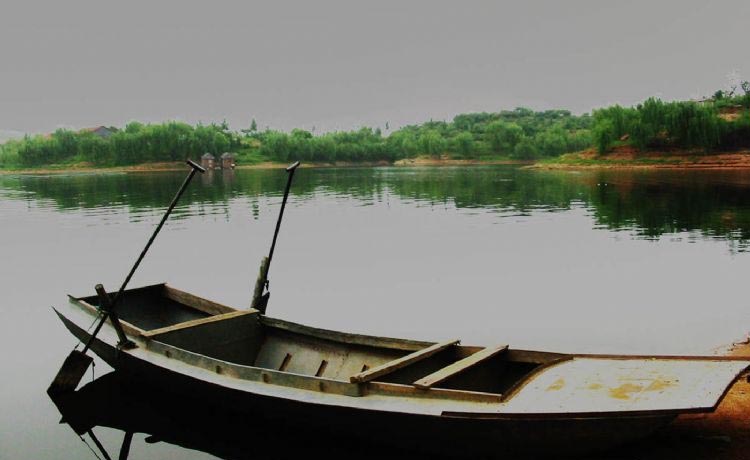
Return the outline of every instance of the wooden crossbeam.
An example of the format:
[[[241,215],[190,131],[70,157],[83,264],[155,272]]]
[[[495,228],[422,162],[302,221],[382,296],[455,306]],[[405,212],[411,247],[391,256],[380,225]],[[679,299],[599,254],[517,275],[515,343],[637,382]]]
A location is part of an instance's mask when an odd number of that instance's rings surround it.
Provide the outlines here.
[[[185,291],[180,290],[166,284],[164,284],[164,291],[167,297],[175,301],[211,315],[218,315],[235,312],[236,309],[199,297]]]
[[[426,390],[437,384],[466,370],[508,349],[508,345],[501,345],[499,346],[485,348],[469,356],[439,370],[413,383],[415,387]]]
[[[245,310],[234,311],[227,313],[191,320],[176,324],[160,328],[142,332],[141,335],[146,338],[150,338],[162,334],[175,331],[198,326],[209,323],[225,320],[241,316],[252,314],[258,314],[257,310],[251,309]]]
[[[435,344],[412,353],[357,374],[350,377],[350,382],[355,383],[360,383],[367,382],[379,377],[395,371],[411,364],[427,358],[445,349],[458,344],[460,340],[453,340]]]

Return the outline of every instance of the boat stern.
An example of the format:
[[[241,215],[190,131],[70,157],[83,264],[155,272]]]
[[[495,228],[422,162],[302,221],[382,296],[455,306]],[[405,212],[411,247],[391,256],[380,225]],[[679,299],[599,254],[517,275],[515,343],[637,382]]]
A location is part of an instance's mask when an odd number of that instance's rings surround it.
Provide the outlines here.
[[[539,369],[512,393],[507,395],[504,410],[511,412],[558,414],[618,414],[697,413],[714,411],[735,380],[750,366],[750,360],[720,357],[575,357],[568,360]]]

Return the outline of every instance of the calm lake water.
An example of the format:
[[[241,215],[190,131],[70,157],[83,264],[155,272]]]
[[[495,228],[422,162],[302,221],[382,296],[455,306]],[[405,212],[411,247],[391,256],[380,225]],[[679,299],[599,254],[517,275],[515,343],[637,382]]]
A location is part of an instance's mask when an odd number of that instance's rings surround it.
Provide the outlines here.
[[[384,168],[306,169],[298,170],[270,275],[272,296],[269,306],[270,315],[325,328],[428,340],[460,338],[466,345],[508,343],[513,347],[575,352],[688,354],[711,353],[747,335],[750,325],[746,288],[750,274],[750,171],[661,171],[548,172],[506,167],[468,167],[464,168]],[[0,176],[0,287],[3,291],[0,356],[5,384],[0,396],[0,458],[95,458],[67,425],[59,425],[59,413],[44,391],[75,342],[48,307],[66,302],[66,294],[90,295],[96,282],[115,292],[186,173],[167,173]],[[268,249],[286,177],[280,170],[216,172],[196,178],[131,283],[131,287],[165,281],[177,287],[239,308],[248,306],[259,261]],[[145,435],[135,434],[130,458],[205,458],[209,455],[163,442],[145,443]],[[96,433],[115,457],[123,433],[102,427]],[[107,373],[106,364],[98,364],[95,375]]]

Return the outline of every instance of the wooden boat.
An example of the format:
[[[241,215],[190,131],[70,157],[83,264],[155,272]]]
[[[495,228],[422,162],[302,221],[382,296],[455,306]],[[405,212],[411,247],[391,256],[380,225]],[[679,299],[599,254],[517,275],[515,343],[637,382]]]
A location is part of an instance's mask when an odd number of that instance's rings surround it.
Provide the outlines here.
[[[137,382],[160,385],[177,395],[201,396],[207,405],[261,411],[271,417],[298,421],[344,433],[446,453],[502,455],[507,454],[571,454],[611,447],[649,434],[680,414],[712,412],[737,377],[750,365],[748,360],[717,357],[623,356],[567,354],[513,349],[507,345],[488,347],[462,346],[458,340],[427,342],[353,334],[320,329],[272,318],[254,309],[240,310],[222,305],[163,284],[125,290],[117,306],[119,319],[127,338],[137,345],[131,349],[118,348],[118,336],[109,322],[91,343],[91,349],[112,367],[131,376]],[[67,328],[81,341],[89,341],[88,327],[99,313],[99,296],[70,297],[65,309],[55,310]]]
[[[169,390],[150,387],[134,386],[127,377],[116,371],[101,376],[73,392],[51,395],[51,399],[60,412],[63,421],[82,439],[88,438],[89,448],[99,450],[101,458],[127,459],[134,449],[141,455],[134,458],[162,458],[163,451],[154,451],[150,444],[165,443],[207,453],[215,457],[229,460],[255,458],[270,459],[295,459],[322,456],[328,459],[349,458],[381,460],[385,458],[436,459],[435,455],[422,455],[415,451],[395,448],[371,438],[366,444],[353,437],[339,436],[308,424],[302,429],[297,429],[286,422],[268,418],[261,412],[241,412],[229,409],[222,410],[211,404],[200,404],[200,400],[184,396],[177,399]],[[106,442],[99,441],[99,426],[110,429]],[[294,431],[293,442],[289,442],[290,429]],[[321,439],[335,439],[335,442],[321,442]],[[248,424],[249,418],[252,422],[250,436]],[[122,431],[113,434],[111,429]],[[118,435],[122,441],[118,444]]]

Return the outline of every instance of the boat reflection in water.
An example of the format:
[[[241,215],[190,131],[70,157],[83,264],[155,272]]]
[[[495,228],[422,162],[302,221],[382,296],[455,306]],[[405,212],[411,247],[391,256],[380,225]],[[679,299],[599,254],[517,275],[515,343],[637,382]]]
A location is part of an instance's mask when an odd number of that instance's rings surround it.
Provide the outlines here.
[[[420,458],[419,452],[377,443],[370,438],[365,442],[311,425],[303,420],[286,420],[256,412],[233,412],[181,395],[177,397],[161,389],[143,389],[134,385],[132,381],[115,371],[100,377],[74,392],[50,396],[62,415],[62,423],[68,424],[77,435],[90,442],[90,446],[102,458],[128,458],[134,434],[146,434],[145,443],[150,444],[162,442],[188,449],[207,453],[222,459],[269,458],[301,458],[323,453],[328,457],[345,457],[370,458],[399,457]],[[121,446],[104,445],[94,432],[97,427],[111,428],[123,432]]]

